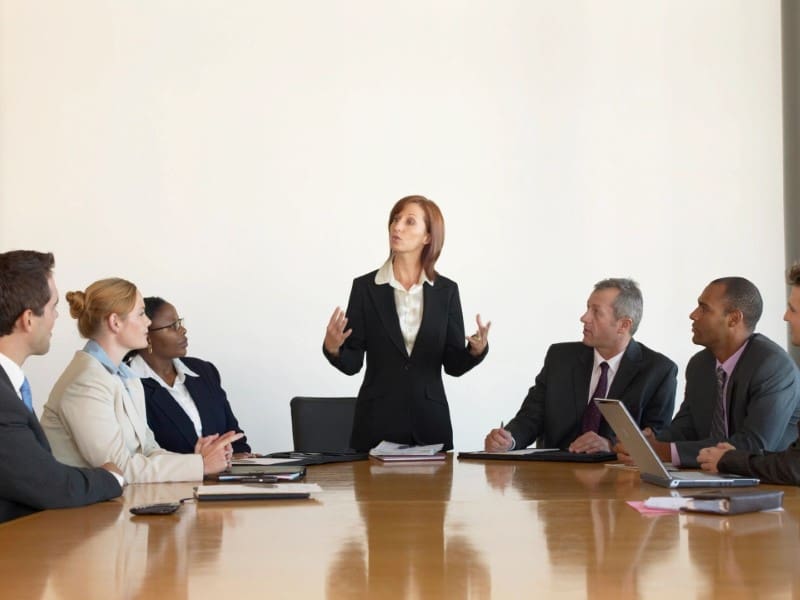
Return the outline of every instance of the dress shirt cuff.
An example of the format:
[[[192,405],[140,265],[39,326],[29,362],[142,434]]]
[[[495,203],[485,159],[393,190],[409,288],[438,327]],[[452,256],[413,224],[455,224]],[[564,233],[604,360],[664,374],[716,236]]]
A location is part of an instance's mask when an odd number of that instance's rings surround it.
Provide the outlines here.
[[[516,447],[516,441],[512,434],[512,442],[510,448],[509,447],[508,451],[514,450]]]
[[[118,482],[121,488],[124,487],[125,483],[124,477],[121,475],[112,471],[109,471],[115,478]]]
[[[677,449],[677,445],[674,443],[670,443],[671,461],[674,467],[681,467],[680,457]]]

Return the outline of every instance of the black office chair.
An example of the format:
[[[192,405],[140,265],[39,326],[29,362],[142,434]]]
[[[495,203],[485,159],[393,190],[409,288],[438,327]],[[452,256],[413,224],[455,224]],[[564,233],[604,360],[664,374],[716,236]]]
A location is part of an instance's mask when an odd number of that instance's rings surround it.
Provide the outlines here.
[[[352,397],[294,397],[290,402],[294,451],[297,452],[334,453],[351,451],[350,442],[356,399]]]

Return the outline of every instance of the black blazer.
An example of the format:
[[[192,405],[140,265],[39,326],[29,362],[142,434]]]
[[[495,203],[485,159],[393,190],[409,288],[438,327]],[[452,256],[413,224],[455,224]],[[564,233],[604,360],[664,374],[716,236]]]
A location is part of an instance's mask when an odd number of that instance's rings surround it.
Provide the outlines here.
[[[193,453],[198,438],[193,424],[188,416],[168,391],[152,378],[142,378],[142,383],[144,390],[148,425],[153,432],[156,440],[161,447],[170,451],[182,453]],[[185,357],[181,361],[199,377],[186,376],[185,385],[196,405],[201,419],[203,436],[235,430],[241,432],[238,422],[232,411],[226,394],[221,385],[221,379],[217,369],[212,363],[197,358]],[[235,453],[251,451],[245,437],[231,444]]]
[[[58,462],[52,455],[48,441],[35,415],[29,411],[17,395],[5,371],[0,366],[0,523],[44,509],[80,506],[116,497],[123,493],[120,485],[111,473],[101,468],[80,468],[68,466]]]
[[[566,449],[580,434],[582,418],[590,393],[589,388],[594,357],[594,349],[580,342],[553,344],[549,349],[542,368],[516,416],[505,427],[514,437],[516,448],[524,448],[537,441],[539,447]],[[608,398],[621,400],[641,428],[650,427],[657,433],[669,425],[673,413],[677,381],[677,366],[667,357],[632,339],[626,349],[607,395]],[[609,439],[615,438],[613,432],[604,419],[598,434]]]
[[[335,358],[323,350],[330,363],[349,376],[361,370],[365,352],[367,356],[367,370],[357,398],[350,446],[357,451],[367,451],[383,440],[411,444],[443,443],[446,451],[453,448],[453,437],[449,409],[442,381],[442,367],[448,375],[460,376],[481,362],[488,351],[488,347],[480,357],[471,356],[466,346],[463,319],[457,284],[438,274],[433,285],[423,283],[423,316],[411,355],[407,353],[400,328],[392,287],[388,284],[377,285],[374,280],[377,270],[354,280],[347,309],[348,326],[352,331]]]
[[[794,362],[785,350],[761,334],[753,334],[735,367],[727,386],[728,424],[729,437],[724,440],[710,438],[712,412],[717,395],[717,386],[715,373],[716,357],[706,348],[693,356],[686,367],[686,386],[684,400],[670,427],[659,439],[675,443],[683,467],[698,467],[696,459],[699,450],[726,440],[740,450],[755,452],[784,450],[797,438],[800,413],[800,376]]]

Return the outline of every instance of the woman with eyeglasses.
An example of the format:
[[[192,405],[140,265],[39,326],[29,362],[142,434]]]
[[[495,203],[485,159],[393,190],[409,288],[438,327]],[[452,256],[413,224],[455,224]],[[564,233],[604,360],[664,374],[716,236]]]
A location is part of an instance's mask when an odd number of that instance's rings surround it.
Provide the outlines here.
[[[112,278],[95,282],[84,291],[67,292],[66,296],[72,317],[77,319],[80,334],[88,340],[83,349],[77,352],[54,386],[44,409],[41,422],[56,458],[63,463],[80,467],[94,467],[110,462],[118,465],[127,483],[139,483],[202,480],[204,475],[218,473],[229,467],[232,450],[231,445],[243,435],[233,431],[198,439],[193,454],[179,454],[160,448],[147,424],[144,393],[141,381],[123,362],[123,358],[130,350],[146,347],[150,320],[145,313],[144,300],[134,285],[124,279]]]
[[[390,213],[388,227],[390,256],[380,268],[354,280],[346,313],[337,307],[329,321],[323,344],[323,353],[333,366],[349,376],[360,371],[366,353],[367,369],[356,403],[350,447],[358,451],[367,451],[383,440],[414,445],[443,443],[445,451],[453,448],[453,436],[449,410],[442,380],[442,370],[453,376],[460,376],[481,362],[487,354],[490,323],[483,324],[478,314],[476,333],[466,339],[457,283],[437,273],[435,266],[444,242],[444,221],[437,204],[422,196],[409,196],[397,201]]]
[[[148,423],[161,447],[175,452],[190,453],[201,436],[231,431],[242,432],[222,386],[219,372],[212,363],[197,358],[187,357],[188,338],[184,322],[173,305],[159,297],[146,297],[144,301],[146,314],[151,321],[148,331],[148,346],[133,353],[128,363],[132,371],[141,378],[144,389]],[[254,456],[246,439],[244,436],[232,444],[235,458]]]

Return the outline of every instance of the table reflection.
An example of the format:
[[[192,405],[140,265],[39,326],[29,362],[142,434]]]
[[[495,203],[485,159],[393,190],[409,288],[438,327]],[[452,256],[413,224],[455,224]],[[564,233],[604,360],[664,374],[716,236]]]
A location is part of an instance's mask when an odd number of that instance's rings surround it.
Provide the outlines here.
[[[546,496],[549,501],[537,501],[530,504],[543,528],[553,580],[573,583],[582,573],[585,581],[585,598],[604,598],[613,589],[616,598],[637,598],[645,596],[641,586],[648,581],[648,571],[668,556],[678,552],[679,524],[677,515],[643,516],[626,504],[626,500],[639,497],[641,493],[638,473],[608,468],[597,465],[549,465],[552,477],[532,477],[530,469],[519,468],[513,463],[486,463],[484,467],[487,485],[504,496],[512,490],[523,500],[539,500]]]
[[[127,506],[174,499],[175,495],[164,499],[164,489],[156,486],[141,486],[129,491],[133,502],[123,505],[119,501],[98,505],[94,511],[76,512],[76,518],[63,521],[72,530],[66,534],[69,538],[83,540],[66,551],[45,560],[43,564],[49,564],[47,576],[47,591],[53,597],[73,597],[74,589],[81,589],[81,597],[88,599],[106,599],[111,597],[189,599],[191,573],[202,573],[219,560],[225,522],[232,518],[232,509],[197,507],[193,504],[186,505],[171,515],[135,516],[128,512]],[[85,527],[86,535],[73,531],[74,527]]]
[[[703,514],[681,516],[688,535],[688,543],[691,562],[699,574],[698,585],[705,588],[704,592],[713,597],[731,595],[735,597],[797,597],[800,590],[800,573],[798,569],[798,547],[800,543],[798,521],[786,511],[776,512],[765,512],[726,516]]]
[[[373,462],[368,469],[354,470],[355,496],[366,531],[366,548],[359,537],[350,538],[339,551],[330,568],[327,580],[327,597],[332,599],[385,598],[488,598],[491,594],[490,573],[481,556],[462,532],[448,530],[445,520],[452,487],[453,461],[449,458],[445,463],[436,464],[383,465]]]

